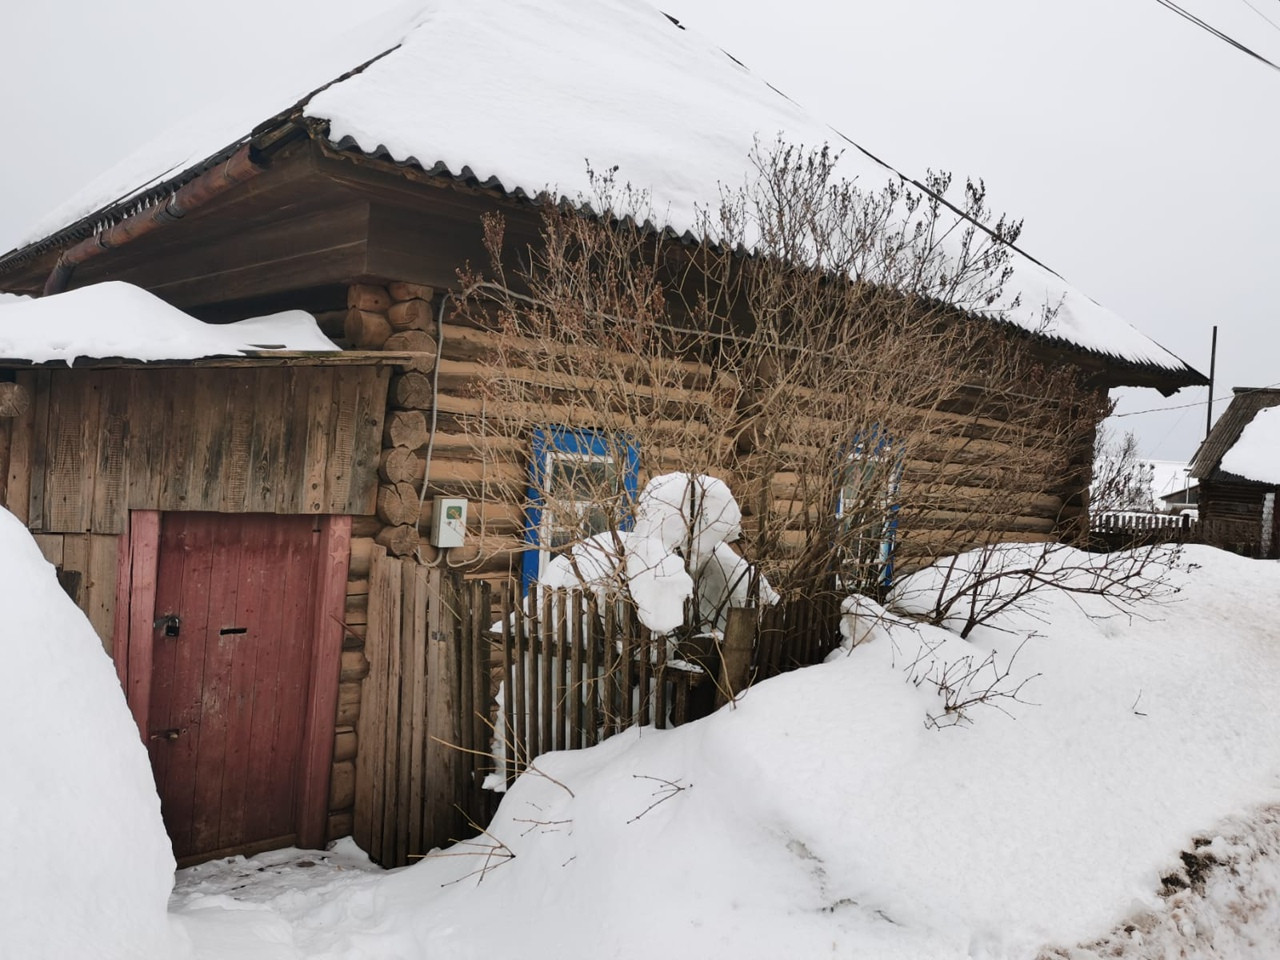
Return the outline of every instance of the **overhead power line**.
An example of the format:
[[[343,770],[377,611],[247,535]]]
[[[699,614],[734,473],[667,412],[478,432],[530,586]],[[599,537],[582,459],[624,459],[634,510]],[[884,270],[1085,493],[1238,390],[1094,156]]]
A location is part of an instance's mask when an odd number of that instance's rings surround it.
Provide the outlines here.
[[[1161,413],[1208,405],[1211,399],[1207,398],[1203,400],[1169,406],[1150,408],[1142,410],[1113,413],[1112,418],[1121,418],[1153,413]],[[1235,393],[1212,398],[1213,402],[1232,399]],[[1252,389],[1265,390],[1280,387],[1279,382]]]
[[[1156,2],[1170,10],[1241,52],[1280,73],[1279,65],[1224,33],[1171,0],[1156,0]]]
[[[1274,28],[1280,31],[1280,26],[1249,0],[1241,0],[1261,18],[1271,25]]]

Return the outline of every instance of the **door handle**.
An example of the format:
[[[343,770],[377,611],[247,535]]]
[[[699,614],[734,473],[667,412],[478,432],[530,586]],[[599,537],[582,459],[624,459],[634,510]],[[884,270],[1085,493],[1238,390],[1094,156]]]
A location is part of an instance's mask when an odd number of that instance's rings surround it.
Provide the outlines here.
[[[185,731],[180,728],[172,728],[164,730],[158,731],[150,733],[149,740],[154,741],[175,741]]]

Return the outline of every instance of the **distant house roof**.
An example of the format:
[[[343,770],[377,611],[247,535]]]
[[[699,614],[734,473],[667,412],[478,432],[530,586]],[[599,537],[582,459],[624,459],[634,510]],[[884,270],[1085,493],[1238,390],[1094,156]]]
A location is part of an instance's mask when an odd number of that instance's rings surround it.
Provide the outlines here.
[[[1198,480],[1216,479],[1243,480],[1280,484],[1280,479],[1271,479],[1273,473],[1280,475],[1280,410],[1271,411],[1280,406],[1280,389],[1236,387],[1230,403],[1199,448],[1192,462],[1191,476]]]
[[[707,239],[699,216],[751,176],[753,145],[777,138],[812,148],[828,143],[843,152],[838,172],[871,188],[901,175],[807,112],[727,54],[642,0],[419,0],[342,37],[332,51],[316,51],[305,72],[282,83],[265,82],[187,121],[102,176],[34,226],[0,262],[0,268],[85,237],[167,196],[244,145],[276,142],[291,127],[341,150],[357,152],[519,198],[551,195],[582,203],[594,194],[589,167],[649,194],[652,225],[695,240]],[[1098,355],[1121,366],[1157,371],[1171,387],[1207,382],[1198,372],[1022,251],[1015,251],[1013,279],[991,313],[1040,337]],[[1044,305],[1058,308],[1049,326],[1042,327]]]

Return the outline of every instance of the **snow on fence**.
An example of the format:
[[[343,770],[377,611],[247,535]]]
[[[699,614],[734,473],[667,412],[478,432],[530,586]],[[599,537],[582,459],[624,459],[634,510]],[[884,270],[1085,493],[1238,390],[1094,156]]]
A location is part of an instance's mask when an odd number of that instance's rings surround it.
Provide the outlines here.
[[[594,592],[536,587],[522,600],[518,583],[503,584],[496,592],[487,581],[468,581],[412,560],[375,554],[371,563],[365,655],[369,663],[359,716],[354,828],[356,841],[385,867],[404,864],[447,842],[475,835],[494,812],[498,793],[543,752],[587,747],[635,725],[675,726],[709,713],[752,682],[822,660],[838,642],[839,599],[834,595],[730,611],[723,635],[655,636],[641,625],[628,599],[601,600]]]
[[[1110,512],[1092,516],[1090,526],[1092,531],[1105,533],[1114,532],[1147,532],[1156,531],[1173,533],[1194,530],[1196,522],[1191,516],[1184,515],[1120,512]]]

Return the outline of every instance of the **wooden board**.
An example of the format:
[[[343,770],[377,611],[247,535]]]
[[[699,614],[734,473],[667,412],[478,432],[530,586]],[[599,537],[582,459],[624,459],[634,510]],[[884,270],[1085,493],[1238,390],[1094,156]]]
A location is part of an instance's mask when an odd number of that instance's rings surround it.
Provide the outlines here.
[[[56,533],[122,534],[129,509],[308,514],[372,514],[379,480],[376,472],[389,370],[375,366],[269,366],[258,368],[191,368],[41,371],[26,377],[35,391],[30,416],[15,420],[7,486],[9,503],[26,511],[31,529]]]

